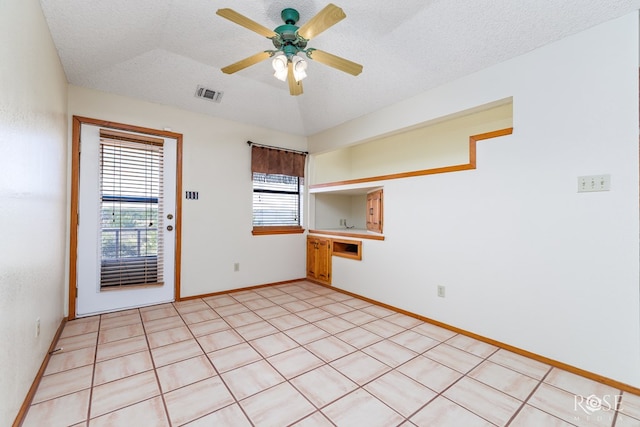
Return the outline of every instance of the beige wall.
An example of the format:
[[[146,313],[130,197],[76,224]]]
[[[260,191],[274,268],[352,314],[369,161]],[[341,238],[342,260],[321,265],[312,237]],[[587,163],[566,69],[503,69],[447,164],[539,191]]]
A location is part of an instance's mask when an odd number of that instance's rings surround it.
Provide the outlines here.
[[[8,0],[0,3],[0,132],[0,225],[2,232],[0,243],[0,368],[0,425],[6,426],[12,423],[42,362],[63,315],[65,241],[66,237],[66,163],[67,157],[66,80],[39,4],[38,0]],[[40,336],[35,338],[36,318],[42,323]]]

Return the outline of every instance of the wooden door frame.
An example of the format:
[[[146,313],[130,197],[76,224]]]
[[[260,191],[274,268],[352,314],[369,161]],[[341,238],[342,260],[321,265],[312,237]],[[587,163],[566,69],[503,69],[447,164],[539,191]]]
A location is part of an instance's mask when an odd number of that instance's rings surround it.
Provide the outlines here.
[[[74,115],[72,119],[72,146],[70,224],[69,288],[68,313],[69,321],[76,318],[77,279],[77,258],[78,236],[80,156],[81,126],[86,124],[105,127],[113,129],[141,133],[156,136],[176,139],[177,143],[176,150],[176,190],[175,233],[175,262],[174,297],[176,301],[180,301],[181,249],[182,187],[182,147],[183,135],[178,133],[90,118]]]

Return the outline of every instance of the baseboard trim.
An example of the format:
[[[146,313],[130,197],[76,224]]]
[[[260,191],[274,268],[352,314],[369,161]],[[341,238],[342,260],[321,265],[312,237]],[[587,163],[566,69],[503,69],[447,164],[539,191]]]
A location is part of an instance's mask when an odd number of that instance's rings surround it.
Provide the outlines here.
[[[430,318],[413,313],[354,293],[315,281],[306,279],[309,281],[353,297],[361,299],[371,303],[423,321],[481,341],[546,364],[578,375],[632,394],[640,395],[640,388],[573,366],[511,345],[467,331]]]
[[[305,278],[298,278],[289,280],[257,285],[252,285],[252,286],[233,289],[198,295],[183,297],[181,297],[175,301],[184,301],[202,298],[206,298],[214,296],[229,294],[230,293],[256,289],[275,286],[285,284],[303,281],[308,280]]]
[[[38,387],[51,357],[51,355],[67,321],[67,317],[64,317],[61,322],[53,338],[48,350],[45,355],[44,359],[22,404],[11,427],[20,427],[24,421],[29,408],[32,402]]]

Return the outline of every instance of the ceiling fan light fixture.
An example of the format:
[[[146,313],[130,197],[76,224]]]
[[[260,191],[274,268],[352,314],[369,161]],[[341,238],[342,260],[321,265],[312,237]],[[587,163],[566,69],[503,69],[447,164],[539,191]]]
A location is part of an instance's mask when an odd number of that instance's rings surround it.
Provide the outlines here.
[[[283,70],[276,70],[274,73],[274,77],[282,81],[286,81],[287,79],[288,73],[288,69],[286,68]]]
[[[282,70],[286,71],[287,69],[288,58],[281,52],[277,54],[273,58],[272,62],[272,66],[275,72],[277,73],[282,71]]]
[[[308,65],[307,61],[295,54],[292,58],[293,71],[294,77],[297,82],[307,77],[306,70]]]

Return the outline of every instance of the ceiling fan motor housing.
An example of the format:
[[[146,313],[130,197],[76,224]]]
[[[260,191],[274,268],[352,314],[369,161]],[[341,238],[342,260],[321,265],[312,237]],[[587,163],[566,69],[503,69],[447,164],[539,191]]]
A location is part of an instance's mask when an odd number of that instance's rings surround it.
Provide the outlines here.
[[[287,57],[290,58],[300,51],[306,48],[308,41],[297,34],[299,27],[294,24],[299,20],[299,14],[297,10],[291,8],[287,8],[281,11],[281,16],[285,24],[281,25],[274,29],[274,30],[279,36],[272,39],[275,49],[282,50]]]

